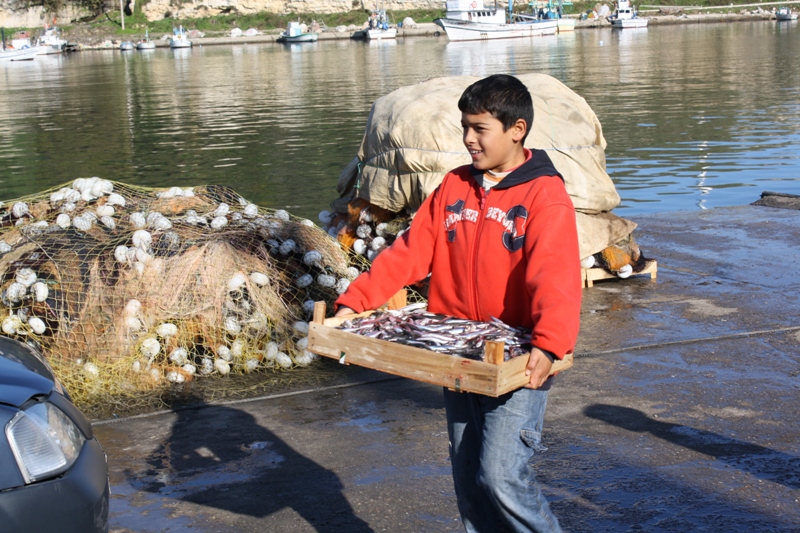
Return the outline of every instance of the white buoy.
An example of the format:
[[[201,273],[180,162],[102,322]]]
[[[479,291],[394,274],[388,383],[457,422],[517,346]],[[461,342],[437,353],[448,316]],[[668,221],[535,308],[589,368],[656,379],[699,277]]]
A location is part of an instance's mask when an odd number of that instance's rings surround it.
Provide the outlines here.
[[[140,350],[141,354],[151,361],[155,358],[155,356],[159,353],[161,349],[161,345],[156,338],[152,337],[146,337],[142,342],[140,346]]]
[[[41,318],[37,317],[30,317],[28,320],[28,324],[31,328],[34,333],[41,335],[46,331],[46,326],[44,322]]]
[[[49,294],[49,290],[47,284],[38,280],[31,288],[31,291],[34,296],[34,299],[38,302],[43,302],[47,299]]]
[[[282,243],[279,248],[279,253],[282,255],[287,255],[296,249],[296,245],[295,241],[291,239],[288,239]]]
[[[175,364],[179,366],[184,365],[188,363],[188,350],[182,347],[178,347],[173,350],[169,353],[168,359]]]
[[[230,362],[232,359],[231,349],[224,345],[217,346],[216,353],[219,359]]]
[[[22,268],[17,271],[15,277],[16,282],[20,283],[27,288],[34,284],[37,279],[37,275],[35,271],[30,268]]]
[[[252,272],[249,277],[251,282],[258,286],[264,286],[269,283],[269,279],[267,275],[263,273],[259,272]]]
[[[295,282],[298,287],[300,288],[304,288],[310,285],[313,281],[313,277],[309,274],[305,274],[301,276],[295,281]]]
[[[238,290],[246,284],[247,278],[243,272],[237,272],[229,279],[228,284],[228,291],[233,292]]]
[[[222,375],[228,375],[230,371],[230,364],[226,361],[222,359],[216,359],[214,362],[214,369]]]
[[[317,282],[320,286],[328,288],[334,287],[337,281],[336,277],[331,275],[325,274],[320,274],[317,278]]]
[[[275,358],[276,364],[282,368],[287,369],[291,368],[293,364],[292,359],[286,353],[282,352],[278,352]]]
[[[177,335],[178,331],[178,327],[174,324],[170,323],[161,323],[156,329],[156,334],[161,337],[168,337]]]

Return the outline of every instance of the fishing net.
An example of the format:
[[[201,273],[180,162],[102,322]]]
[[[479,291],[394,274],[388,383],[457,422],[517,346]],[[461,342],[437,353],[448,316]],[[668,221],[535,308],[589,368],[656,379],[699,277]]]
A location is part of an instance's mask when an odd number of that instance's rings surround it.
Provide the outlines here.
[[[252,204],[227,187],[207,186],[190,188],[144,189],[97,178],[81,178],[67,185],[0,205],[0,324],[3,334],[36,344],[79,404],[93,403],[106,398],[133,398],[142,392],[203,377],[268,370],[285,371],[309,365],[316,356],[306,350],[308,323],[315,301],[333,302],[366,265],[313,223],[282,210],[265,209]]]

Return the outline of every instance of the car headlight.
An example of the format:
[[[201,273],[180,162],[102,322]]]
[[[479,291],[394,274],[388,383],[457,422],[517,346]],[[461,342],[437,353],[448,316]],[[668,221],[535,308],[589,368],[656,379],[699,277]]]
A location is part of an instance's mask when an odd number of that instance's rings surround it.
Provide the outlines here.
[[[26,484],[57,475],[66,470],[76,461],[85,439],[76,425],[58,408],[47,402],[40,402],[20,411],[7,425],[5,431],[9,443]]]

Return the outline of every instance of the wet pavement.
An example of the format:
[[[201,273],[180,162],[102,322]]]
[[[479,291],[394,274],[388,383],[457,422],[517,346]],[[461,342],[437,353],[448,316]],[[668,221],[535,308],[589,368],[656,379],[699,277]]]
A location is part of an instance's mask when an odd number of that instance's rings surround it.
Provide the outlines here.
[[[630,217],[640,225],[634,234],[646,255],[659,261],[657,281],[644,277],[597,282],[583,293],[582,329],[574,367],[558,376],[551,392],[543,440],[549,449],[537,457],[539,479],[566,532],[800,532],[800,246],[800,210],[744,206],[695,212],[679,212]],[[111,530],[115,532],[461,532],[450,476],[443,406],[440,388],[326,360],[318,362],[333,376],[325,386],[221,405],[217,404],[95,424],[95,429],[108,454],[112,488]]]

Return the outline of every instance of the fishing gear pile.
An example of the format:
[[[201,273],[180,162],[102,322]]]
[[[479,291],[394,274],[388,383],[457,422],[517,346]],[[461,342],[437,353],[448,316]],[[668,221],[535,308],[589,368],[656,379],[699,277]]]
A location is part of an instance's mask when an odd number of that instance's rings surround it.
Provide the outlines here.
[[[315,301],[333,302],[361,271],[339,244],[311,221],[292,216],[287,211],[260,208],[224,186],[158,189],[134,187],[94,177],[78,179],[67,185],[0,205],[0,324],[3,334],[37,345],[78,403],[93,397],[117,397],[205,376],[264,370],[285,370],[308,365],[316,356],[306,350],[308,323]]]

